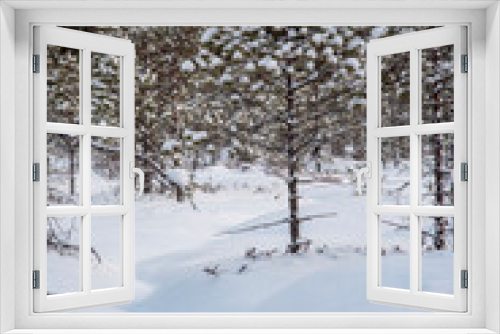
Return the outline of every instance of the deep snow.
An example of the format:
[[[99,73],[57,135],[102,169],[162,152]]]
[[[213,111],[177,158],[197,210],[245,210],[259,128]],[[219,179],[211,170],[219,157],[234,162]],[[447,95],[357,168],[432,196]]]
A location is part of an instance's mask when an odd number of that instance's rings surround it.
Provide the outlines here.
[[[355,187],[348,179],[338,183],[315,182],[300,185],[300,215],[331,213],[336,215],[305,222],[301,226],[301,237],[313,241],[307,253],[296,255],[284,254],[289,238],[287,224],[240,233],[234,233],[254,225],[284,218],[287,213],[286,185],[282,179],[270,176],[257,168],[246,171],[232,170],[219,166],[200,170],[196,177],[197,182],[218,185],[220,189],[214,193],[195,192],[194,197],[198,210],[194,210],[189,203],[177,203],[172,196],[144,196],[136,201],[136,299],[130,304],[89,310],[93,312],[300,312],[389,312],[412,311],[407,309],[374,304],[366,300],[366,197],[355,195]],[[409,268],[407,246],[408,230],[389,228],[388,236],[382,240],[388,255],[383,257],[382,282],[388,286],[404,287],[409,285]],[[448,293],[452,278],[452,253],[446,252],[424,253],[425,271],[424,290]],[[116,267],[118,260],[104,257],[103,264],[93,264],[96,280],[108,280],[117,273],[108,269]],[[94,246],[98,251],[106,249],[116,233],[103,228],[102,233],[95,235]],[[254,260],[244,256],[254,246],[258,252],[278,249],[270,256],[262,256]],[[50,254],[55,271],[59,257],[59,269],[76,259]],[[203,270],[216,268],[217,275],[211,275]],[[398,251],[391,251],[398,245]]]

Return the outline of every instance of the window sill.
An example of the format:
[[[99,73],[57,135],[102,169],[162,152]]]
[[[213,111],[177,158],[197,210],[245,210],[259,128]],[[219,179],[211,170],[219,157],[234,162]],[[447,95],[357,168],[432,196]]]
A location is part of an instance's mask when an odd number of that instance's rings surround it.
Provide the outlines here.
[[[40,334],[133,334],[224,334],[235,334],[239,333],[244,334],[327,334],[382,334],[491,334],[496,333],[486,329],[312,329],[308,330],[300,329],[291,329],[287,330],[279,329],[263,329],[259,330],[251,329],[160,329],[151,330],[135,329],[124,330],[120,329],[110,329],[106,330],[98,329],[75,329],[71,330],[61,329],[56,329],[52,330],[48,329],[40,330],[12,330],[5,333],[4,334]]]
[[[66,329],[35,329],[29,330],[17,329],[3,333],[6,334],[42,334],[134,334],[226,334],[292,334],[377,334],[381,333],[386,334],[490,334],[494,334],[495,332],[482,328],[475,329],[312,329],[308,330],[300,329],[290,329],[286,330],[280,329],[263,329],[259,330],[251,329],[150,329],[148,330],[142,329],[74,329],[70,330]]]

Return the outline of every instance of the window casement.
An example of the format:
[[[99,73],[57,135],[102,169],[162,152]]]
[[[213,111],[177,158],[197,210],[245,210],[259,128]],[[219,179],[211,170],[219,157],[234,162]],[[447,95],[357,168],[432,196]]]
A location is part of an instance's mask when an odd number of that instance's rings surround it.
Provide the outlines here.
[[[128,302],[134,298],[134,200],[134,66],[135,52],[134,45],[128,41],[55,27],[35,26],[33,75],[34,79],[34,163],[38,176],[34,183],[34,280],[34,312],[47,312],[69,310]],[[98,233],[114,233],[117,247],[115,256],[119,267],[116,271],[114,281],[99,285],[92,281],[94,277],[92,263],[101,260],[92,252],[91,238]],[[102,159],[107,168],[115,172],[114,184],[106,185],[115,188],[115,198],[100,198],[92,179],[91,159]],[[61,253],[76,253],[79,263],[71,277],[60,273],[50,263],[49,250]],[[78,82],[78,91],[70,92],[76,95],[72,101],[50,100],[59,102],[65,107],[62,111],[59,106],[49,105],[47,95],[55,96],[68,87],[57,87],[54,79],[64,75]],[[52,176],[51,170],[56,169],[64,162],[70,165],[70,190],[60,188],[64,181]],[[111,59],[119,68],[116,78],[99,78],[94,75],[105,75],[106,67],[102,72],[96,71]],[[56,231],[58,226],[72,224],[71,244],[61,239]],[[112,97],[99,95],[99,84],[116,85],[116,96]],[[113,113],[114,117],[106,123],[102,121],[99,112]],[[114,229],[103,225],[112,225],[110,220],[101,218],[111,216],[115,218]],[[50,290],[50,285],[58,286],[59,291]]]
[[[467,245],[466,238],[467,216],[467,184],[461,177],[461,164],[467,164],[466,111],[467,107],[467,75],[462,67],[462,62],[467,53],[465,27],[451,26],[374,40],[367,45],[367,159],[371,168],[367,191],[367,292],[369,301],[434,310],[464,312],[467,308],[467,291],[461,282],[467,269]],[[385,234],[383,220],[387,220],[391,224],[401,224],[400,228],[409,229],[408,254],[405,258],[409,278],[399,283],[390,282],[391,263],[384,263],[385,240],[394,236]],[[424,233],[424,225],[432,225],[433,234],[430,238],[435,248],[451,250],[450,267],[440,269],[440,273],[453,275],[452,287],[431,291],[425,289],[425,250],[422,244],[427,237]],[[388,173],[396,173],[400,179],[396,191],[404,192],[405,187],[409,189],[398,203],[394,203],[385,188],[389,187],[383,176]],[[409,106],[399,102],[388,90],[396,88],[402,90],[402,84],[394,86],[387,82],[392,76],[406,82],[406,88],[409,94]],[[430,105],[426,100],[426,84],[439,87],[441,105]],[[399,147],[407,151],[405,156],[392,156],[392,149]],[[435,168],[447,164],[453,171],[453,175],[443,175],[442,168]],[[435,183],[428,191],[428,183]],[[439,85],[448,80],[449,85]],[[409,170],[404,166],[409,160]],[[446,193],[446,186],[451,190]]]

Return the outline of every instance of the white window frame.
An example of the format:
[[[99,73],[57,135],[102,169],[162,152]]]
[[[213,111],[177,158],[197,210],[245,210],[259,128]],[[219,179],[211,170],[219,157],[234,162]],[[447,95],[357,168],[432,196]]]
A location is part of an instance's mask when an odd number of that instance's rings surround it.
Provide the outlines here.
[[[0,312],[1,330],[20,329],[12,332],[24,333],[23,329],[65,329],[63,333],[70,333],[72,329],[95,329],[132,328],[174,329],[179,328],[218,329],[252,328],[287,329],[294,333],[323,332],[313,329],[330,329],[328,333],[334,333],[336,329],[363,328],[366,333],[382,328],[395,329],[384,333],[404,333],[407,328],[419,328],[418,332],[489,333],[488,329],[500,332],[500,288],[498,282],[500,275],[499,247],[500,193],[499,153],[500,61],[500,13],[497,3],[492,1],[369,1],[319,1],[312,4],[288,1],[251,4],[237,1],[232,5],[228,2],[209,0],[202,5],[211,9],[199,9],[200,3],[195,1],[173,2],[95,1],[76,2],[46,1],[6,1],[0,4],[0,108],[0,225],[0,291],[1,295]],[[237,25],[245,24],[262,25],[270,24],[287,25],[442,25],[459,24],[468,26],[470,68],[469,83],[468,147],[470,168],[468,215],[468,265],[469,271],[468,312],[463,314],[444,313],[376,314],[371,313],[257,314],[33,314],[33,292],[30,287],[32,239],[32,184],[30,179],[32,148],[32,90],[30,58],[32,45],[32,27],[37,24],[72,25]],[[15,179],[15,212],[10,207],[14,183]],[[13,133],[9,128],[15,126],[15,147],[11,146]],[[217,331],[211,333],[234,332],[236,330]],[[116,10],[102,10],[107,6]],[[149,7],[145,10],[129,9]],[[11,257],[15,251],[15,262]]]
[[[427,310],[443,310],[463,312],[467,309],[467,290],[462,288],[460,279],[461,271],[467,269],[466,229],[467,225],[467,183],[461,180],[461,163],[467,163],[467,129],[466,125],[467,105],[467,73],[461,73],[461,55],[467,55],[466,40],[466,28],[462,26],[448,26],[373,40],[367,45],[367,160],[370,165],[371,178],[367,180],[367,292],[368,300],[393,305],[408,305]],[[454,121],[435,124],[421,122],[422,74],[421,61],[421,50],[446,45],[454,45],[454,76]],[[427,217],[454,217],[453,287],[451,295],[431,293],[422,291],[421,232],[420,218]],[[421,176],[422,161],[420,136],[424,135],[454,133],[454,206],[434,206],[421,204]],[[381,56],[409,53],[410,59],[410,112],[408,126],[382,126],[380,101],[381,83]],[[381,281],[382,269],[381,244],[381,215],[403,215],[409,217],[409,290],[384,287]],[[409,175],[410,187],[409,203],[405,205],[384,205],[381,201],[382,194],[381,167],[381,140],[385,138],[402,138],[408,138],[410,142],[410,171]]]
[[[134,176],[133,172],[135,155],[135,98],[135,46],[128,40],[76,31],[58,27],[36,26],[34,30],[34,52],[39,55],[39,73],[33,76],[34,102],[33,128],[34,132],[34,162],[39,163],[40,181],[33,184],[34,218],[34,249],[33,270],[39,270],[39,289],[34,289],[34,312],[43,312],[87,308],[93,305],[116,304],[129,302],[134,299],[135,291],[134,229],[135,215]],[[55,45],[75,49],[80,53],[79,61],[80,77],[80,103],[79,107],[81,122],[77,124],[52,123],[47,121],[47,45]],[[47,296],[47,260],[46,221],[48,217],[76,217],[80,220],[79,229],[79,247],[80,291]],[[80,203],[76,205],[47,206],[47,133],[58,134],[78,135],[80,145],[79,156],[81,169],[80,180]],[[118,216],[120,221],[119,235],[114,236],[119,240],[121,265],[120,276],[121,286],[113,288],[92,290],[91,278],[92,274],[91,251],[92,217],[111,215]],[[91,124],[91,54],[97,52],[120,57],[119,80],[120,86],[119,126],[99,126]],[[116,205],[92,205],[91,200],[91,138],[108,137],[120,140],[120,172],[119,177],[120,203]]]

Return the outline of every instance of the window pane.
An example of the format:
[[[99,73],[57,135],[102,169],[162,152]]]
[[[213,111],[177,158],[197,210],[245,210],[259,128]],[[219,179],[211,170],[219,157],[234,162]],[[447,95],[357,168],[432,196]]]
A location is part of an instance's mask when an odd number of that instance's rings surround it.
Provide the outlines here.
[[[410,125],[410,52],[381,56],[381,127]]]
[[[68,293],[81,291],[80,284],[80,217],[51,217],[47,219],[47,295]]]
[[[423,205],[448,206],[454,205],[454,138],[454,134],[439,134],[435,135],[430,135],[422,136],[422,184],[421,189]]]
[[[409,216],[380,216],[380,240],[381,270],[381,279],[380,286],[404,289],[410,289],[410,284],[409,274],[410,258],[409,252],[410,248],[410,243]]]
[[[454,49],[453,45],[439,47],[421,50],[422,72],[422,123],[430,123],[453,122],[454,118],[454,63],[453,59],[454,55]]]
[[[381,184],[381,205],[410,205],[410,199],[410,137],[391,137],[391,138],[381,138],[381,164],[380,168]]]
[[[80,99],[80,73],[79,64],[80,50],[57,46],[47,45],[47,121],[51,122],[77,124],[79,123]]]
[[[120,138],[92,137],[91,145],[92,155],[92,192],[91,205],[120,205]]]
[[[420,217],[421,227],[422,249],[421,261],[422,279],[421,291],[423,291],[447,294],[453,294],[453,267],[454,231],[454,220],[450,217]]]
[[[92,52],[91,60],[92,74],[91,97],[91,121],[92,125],[109,126],[120,126],[120,57],[106,54]]]
[[[92,216],[91,233],[91,251],[92,267],[91,286],[92,290],[99,289],[118,287],[122,286],[121,242],[122,236],[121,225],[122,227],[121,216]]]
[[[76,136],[61,134],[49,134],[47,136],[47,205],[79,205],[80,197],[80,167],[79,163],[80,145],[80,136]]]

